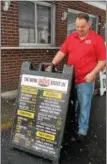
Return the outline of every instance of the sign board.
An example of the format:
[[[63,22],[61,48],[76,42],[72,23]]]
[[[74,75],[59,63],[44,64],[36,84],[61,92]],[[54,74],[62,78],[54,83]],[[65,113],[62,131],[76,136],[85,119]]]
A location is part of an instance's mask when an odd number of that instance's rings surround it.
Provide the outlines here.
[[[66,115],[69,102],[70,91],[72,79],[72,77],[67,75],[67,77],[62,76],[62,74],[55,73],[49,72],[51,73],[45,72],[34,71],[30,70],[30,71],[25,70],[27,71],[22,71],[23,73],[21,74],[19,88],[19,93],[18,95],[15,115],[14,122],[12,130],[12,139],[11,137],[13,147],[20,148],[24,150],[39,156],[47,158],[54,161],[58,161],[60,154],[60,149],[63,136],[64,129],[64,125],[66,120]]]

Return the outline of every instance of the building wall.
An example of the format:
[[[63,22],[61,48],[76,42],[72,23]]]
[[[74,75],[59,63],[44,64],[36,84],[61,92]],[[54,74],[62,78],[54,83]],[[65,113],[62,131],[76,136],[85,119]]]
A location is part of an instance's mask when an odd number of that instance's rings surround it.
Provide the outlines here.
[[[14,2],[13,0],[8,11],[3,11],[3,4],[1,4],[1,38],[2,36],[1,43],[2,47],[1,56],[1,73],[2,91],[12,90],[17,88],[20,71],[21,66],[23,61],[27,61],[28,60],[33,61],[34,64],[37,68],[41,61],[47,62],[51,62],[52,59],[58,50],[58,48],[38,49],[37,48],[33,49],[18,49],[19,45],[19,41],[18,22],[18,1]],[[56,4],[56,47],[60,46],[63,42],[66,36],[67,32],[67,20],[62,21],[61,19],[62,13],[68,9],[69,8],[79,10],[85,12],[87,12],[94,15],[98,15],[100,19],[99,29],[99,33],[103,36],[105,35],[103,26],[106,21],[106,11],[102,10],[90,5],[86,4],[82,2],[72,1],[67,2],[65,1],[59,2],[61,1],[56,1],[58,2],[51,2]],[[15,49],[11,48],[7,49],[4,47],[16,47]],[[61,68],[64,62],[63,61],[60,67]]]

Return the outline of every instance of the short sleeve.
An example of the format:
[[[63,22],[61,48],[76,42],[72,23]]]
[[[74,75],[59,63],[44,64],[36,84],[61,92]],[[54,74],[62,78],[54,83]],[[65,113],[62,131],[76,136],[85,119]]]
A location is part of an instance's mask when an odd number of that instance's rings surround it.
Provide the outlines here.
[[[64,54],[68,54],[68,37],[66,37],[66,38],[60,49],[60,51],[64,53]]]
[[[102,37],[100,36],[98,36],[96,47],[96,50],[97,60],[100,61],[106,60],[106,45]]]

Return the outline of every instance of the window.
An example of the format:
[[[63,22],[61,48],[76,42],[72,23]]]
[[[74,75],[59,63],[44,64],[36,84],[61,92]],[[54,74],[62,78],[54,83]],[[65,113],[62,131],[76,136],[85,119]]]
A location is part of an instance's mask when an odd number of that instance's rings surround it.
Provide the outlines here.
[[[74,10],[72,9],[68,9],[67,25],[67,34],[71,33],[71,32],[75,31],[75,20],[79,12],[80,14],[81,11]],[[92,31],[93,30],[97,32],[98,30],[98,17],[90,14],[88,14],[90,18],[91,24]]]
[[[29,45],[34,46],[32,45],[43,46],[50,46],[54,45],[55,37],[55,8],[54,4],[52,4],[44,2],[40,2],[24,1],[20,1],[19,4],[19,41],[20,45],[24,46]]]

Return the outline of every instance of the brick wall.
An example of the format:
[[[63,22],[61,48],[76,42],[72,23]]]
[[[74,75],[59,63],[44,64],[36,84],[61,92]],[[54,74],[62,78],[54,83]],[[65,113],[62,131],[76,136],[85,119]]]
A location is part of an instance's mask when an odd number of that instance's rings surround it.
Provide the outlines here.
[[[39,64],[42,61],[50,62],[58,50],[59,49],[24,49],[20,50],[16,49],[4,49],[2,48],[1,55],[1,73],[2,91],[12,90],[17,88],[19,75],[20,70],[22,62],[26,60],[26,61],[29,60],[33,61],[34,65],[36,65],[37,68]],[[104,33],[103,25],[106,19],[106,12],[103,10],[84,3],[82,2],[72,1],[68,2],[64,1],[60,2],[61,1],[57,1],[56,3],[55,1],[56,9],[56,46],[58,46],[62,44],[66,36],[67,32],[67,21],[62,21],[61,19],[62,13],[68,9],[69,8],[79,10],[85,12],[87,12],[94,15],[98,15],[100,19],[99,32],[102,36],[106,35]],[[2,35],[1,43],[2,47],[19,47],[19,42],[18,23],[18,1],[11,1],[11,4],[9,10],[5,12],[6,11],[1,10],[1,37]],[[3,4],[1,4],[1,9],[3,9]],[[60,67],[60,69],[63,64],[63,61]]]
[[[2,37],[1,42],[1,46],[9,46],[7,47],[11,46],[13,47],[18,46],[19,42],[18,26],[18,2],[11,2],[11,3],[10,7],[8,11],[3,11],[3,3],[2,1],[1,8],[1,39]]]
[[[41,61],[47,62],[51,62],[52,59],[55,54],[56,54],[57,50],[39,49],[34,50],[26,49],[28,50],[23,49],[25,50],[2,50],[2,58],[1,62],[2,70],[1,74],[2,78],[1,79],[2,87],[2,91],[12,90],[17,88],[19,75],[21,66],[23,61],[32,61],[32,62],[36,69],[38,69],[39,65],[40,62],[41,64]]]

